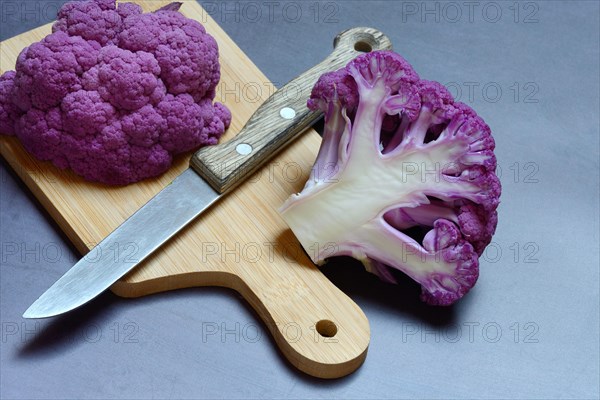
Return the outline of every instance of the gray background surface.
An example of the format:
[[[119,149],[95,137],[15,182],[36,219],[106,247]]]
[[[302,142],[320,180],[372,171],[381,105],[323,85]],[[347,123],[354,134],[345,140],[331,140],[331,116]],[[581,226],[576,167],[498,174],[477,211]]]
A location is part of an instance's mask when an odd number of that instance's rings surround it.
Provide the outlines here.
[[[212,288],[195,288],[126,301],[107,292],[84,308],[53,320],[23,320],[20,314],[78,258],[66,237],[3,160],[0,167],[1,281],[0,306],[2,326],[0,368],[0,398],[580,398],[599,398],[599,2],[423,2],[402,1],[362,2],[262,2],[202,2],[220,24],[267,76],[279,86],[324,58],[330,51],[332,39],[340,30],[359,25],[374,26],[389,35],[397,49],[423,77],[448,84],[454,95],[473,106],[494,130],[503,189],[500,220],[494,242],[481,260],[481,278],[472,292],[451,309],[435,309],[418,303],[418,286],[406,279],[397,286],[385,285],[348,260],[327,265],[322,271],[361,306],[371,323],[371,345],[365,364],[351,376],[333,381],[316,380],[297,371],[286,362],[250,307],[234,291]],[[0,36],[2,40],[52,20],[59,1],[1,1]],[[217,328],[217,335],[205,335],[209,328]]]

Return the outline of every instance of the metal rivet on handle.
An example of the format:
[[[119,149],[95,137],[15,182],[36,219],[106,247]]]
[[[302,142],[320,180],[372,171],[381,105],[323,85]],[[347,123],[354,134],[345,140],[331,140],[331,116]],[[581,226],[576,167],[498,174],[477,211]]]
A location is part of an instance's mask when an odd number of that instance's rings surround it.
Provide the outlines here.
[[[285,119],[293,119],[296,115],[296,114],[295,110],[289,107],[285,107],[280,110],[280,116]]]
[[[236,152],[241,155],[247,155],[251,153],[253,149],[252,146],[246,143],[241,143],[236,146]]]

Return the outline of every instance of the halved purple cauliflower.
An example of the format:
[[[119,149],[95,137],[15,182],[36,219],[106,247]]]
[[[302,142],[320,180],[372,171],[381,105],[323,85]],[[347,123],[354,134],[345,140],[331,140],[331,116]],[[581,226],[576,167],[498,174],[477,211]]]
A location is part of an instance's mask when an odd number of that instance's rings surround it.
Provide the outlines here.
[[[170,167],[174,155],[208,145],[215,145],[231,121],[231,114],[223,104],[213,102],[220,75],[217,43],[197,21],[186,18],[178,10],[180,4],[175,3],[152,13],[143,14],[140,6],[132,3],[120,3],[117,8],[114,0],[88,0],[67,3],[60,9],[52,34],[23,50],[17,59],[16,71],[9,71],[0,77],[0,133],[17,136],[28,151],[41,160],[50,161],[60,168],[69,168],[86,179],[109,184],[121,185],[160,175]]]
[[[375,51],[358,57],[341,70],[322,75],[313,89],[308,107],[325,113],[325,126],[322,143],[311,176],[302,192],[289,198],[280,211],[282,216],[315,263],[323,263],[329,257],[347,255],[362,261],[366,268],[386,281],[396,281],[390,270],[400,270],[422,286],[422,300],[431,305],[450,305],[465,295],[475,284],[479,275],[479,257],[490,242],[497,223],[497,211],[501,188],[496,173],[495,143],[488,125],[467,105],[455,101],[444,85],[420,79],[409,63],[398,54],[388,51]]]

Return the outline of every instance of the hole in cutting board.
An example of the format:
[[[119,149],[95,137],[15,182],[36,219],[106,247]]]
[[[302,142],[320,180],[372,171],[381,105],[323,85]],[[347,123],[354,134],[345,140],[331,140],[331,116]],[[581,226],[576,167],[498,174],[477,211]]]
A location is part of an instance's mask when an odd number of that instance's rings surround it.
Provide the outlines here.
[[[321,320],[316,323],[316,329],[319,334],[324,337],[332,337],[336,335],[337,331],[337,327],[335,323],[329,320],[323,319],[325,320]]]
[[[372,51],[373,50],[372,45],[364,41],[359,41],[354,44],[354,49],[357,51],[367,53]]]

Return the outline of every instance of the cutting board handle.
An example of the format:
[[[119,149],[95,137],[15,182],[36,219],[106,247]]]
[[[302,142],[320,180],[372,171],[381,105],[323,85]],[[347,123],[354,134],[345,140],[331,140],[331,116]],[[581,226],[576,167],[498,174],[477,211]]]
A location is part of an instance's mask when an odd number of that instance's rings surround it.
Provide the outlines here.
[[[334,50],[325,60],[297,77],[275,92],[258,108],[235,138],[225,143],[200,149],[195,153],[190,162],[192,168],[204,178],[218,193],[224,193],[243,181],[321,116],[320,112],[309,110],[306,104],[313,86],[323,73],[339,69],[361,53],[376,50],[391,49],[391,41],[381,32],[373,28],[357,27],[342,32],[334,39]]]
[[[248,301],[261,317],[281,351],[292,364],[302,371],[313,376],[330,379],[345,376],[355,371],[365,361],[370,339],[370,328],[368,320],[361,308],[330,281],[307,257],[296,254],[285,276],[273,271],[264,270],[259,273],[248,265],[247,272],[237,271],[236,279],[231,280],[226,284],[238,291]],[[299,244],[297,250],[301,251]]]

